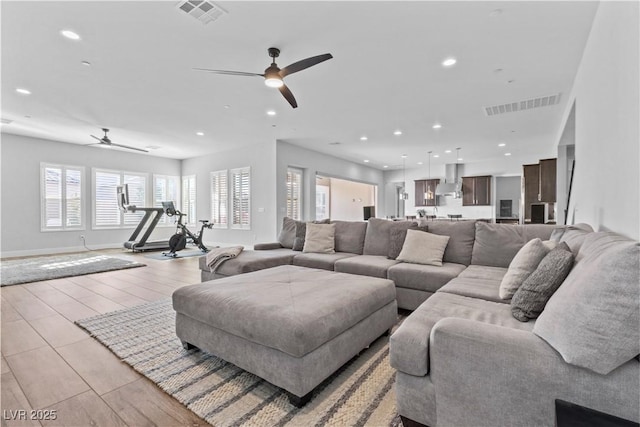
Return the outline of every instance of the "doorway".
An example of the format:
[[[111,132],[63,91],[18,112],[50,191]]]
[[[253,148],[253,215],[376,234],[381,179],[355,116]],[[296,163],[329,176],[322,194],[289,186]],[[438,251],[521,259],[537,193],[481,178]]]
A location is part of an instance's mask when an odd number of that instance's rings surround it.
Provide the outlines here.
[[[377,206],[377,186],[370,184],[349,180],[319,175],[316,175],[316,212],[315,219],[318,220],[329,218],[337,220],[352,221],[363,221],[365,216],[369,216],[372,211],[371,207]]]

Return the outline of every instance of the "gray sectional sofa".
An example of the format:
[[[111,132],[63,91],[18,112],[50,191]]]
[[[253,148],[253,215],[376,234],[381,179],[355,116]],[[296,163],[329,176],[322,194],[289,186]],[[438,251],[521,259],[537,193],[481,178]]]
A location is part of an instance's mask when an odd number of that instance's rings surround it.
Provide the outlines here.
[[[289,237],[280,235],[279,243],[256,245],[255,250],[244,252],[212,273],[201,258],[202,281],[288,264],[391,279],[395,282],[398,307],[413,311],[390,338],[391,365],[397,370],[396,383],[397,409],[403,419],[431,426],[555,426],[555,400],[559,399],[636,422],[640,420],[640,334],[640,248],[636,242],[613,233],[595,232],[588,226],[557,227],[544,225],[521,226],[470,221],[434,221],[426,223],[430,233],[450,236],[443,258],[443,267],[400,262],[387,256],[397,243],[397,229],[416,227],[411,223],[371,219],[368,223],[336,221],[335,253],[303,253],[286,247]],[[538,319],[523,323],[512,316],[510,301],[499,298],[500,284],[513,258],[526,243],[535,238],[565,242],[575,257],[575,265],[558,290],[554,293]]]

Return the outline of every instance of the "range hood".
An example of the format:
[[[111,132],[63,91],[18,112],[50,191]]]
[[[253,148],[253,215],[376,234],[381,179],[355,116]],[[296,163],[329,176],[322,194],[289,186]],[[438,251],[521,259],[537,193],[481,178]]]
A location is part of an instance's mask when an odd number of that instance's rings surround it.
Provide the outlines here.
[[[445,164],[445,182],[437,185],[435,192],[435,195],[460,197],[461,191],[461,178],[464,173],[464,165],[456,163],[457,164]]]

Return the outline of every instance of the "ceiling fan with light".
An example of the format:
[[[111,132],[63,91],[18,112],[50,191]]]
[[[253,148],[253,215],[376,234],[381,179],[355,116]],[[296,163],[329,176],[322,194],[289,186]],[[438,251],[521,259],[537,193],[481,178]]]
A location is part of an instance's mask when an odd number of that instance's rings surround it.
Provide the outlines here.
[[[276,65],[275,58],[279,57],[280,51],[278,48],[272,47],[268,49],[268,54],[272,59],[272,63],[262,74],[246,72],[223,70],[217,70],[198,68],[194,68],[195,71],[201,71],[219,74],[242,76],[257,76],[264,77],[266,86],[277,88],[293,108],[297,108],[297,103],[295,98],[289,88],[285,85],[283,80],[285,76],[304,70],[334,57],[330,53],[307,58],[293,63],[281,69]]]
[[[109,139],[107,135],[110,129],[107,128],[102,128],[102,130],[105,134],[103,138],[99,138],[93,135],[89,135],[99,141],[98,143],[88,144],[86,146],[93,146],[114,147],[123,148],[143,152],[148,152],[148,150],[133,147],[114,143]]]

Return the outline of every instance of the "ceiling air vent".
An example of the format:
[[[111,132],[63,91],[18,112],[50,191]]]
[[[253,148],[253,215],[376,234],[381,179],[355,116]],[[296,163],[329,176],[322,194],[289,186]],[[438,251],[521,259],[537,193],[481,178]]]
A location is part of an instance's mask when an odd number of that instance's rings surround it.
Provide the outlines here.
[[[555,105],[559,103],[561,98],[561,93],[557,94],[524,100],[505,104],[483,107],[484,112],[488,116],[494,116],[496,115],[514,112]]]
[[[9,119],[1,118],[0,120],[1,124],[6,125],[11,124],[13,121]]]
[[[228,12],[211,2],[204,0],[188,0],[186,1],[181,1],[177,4],[177,8],[200,21],[204,25],[205,25],[216,20]]]

